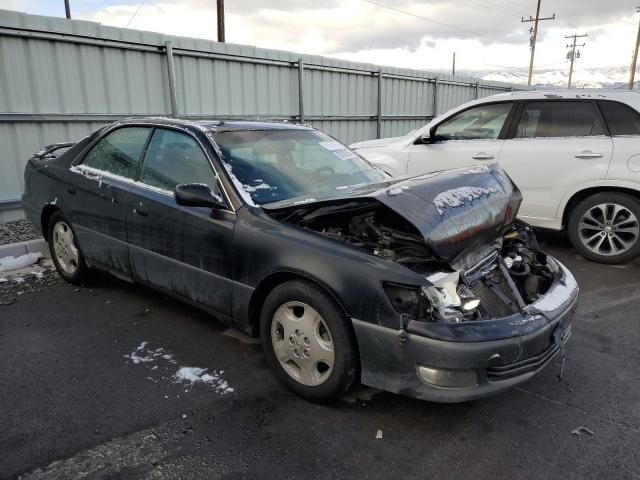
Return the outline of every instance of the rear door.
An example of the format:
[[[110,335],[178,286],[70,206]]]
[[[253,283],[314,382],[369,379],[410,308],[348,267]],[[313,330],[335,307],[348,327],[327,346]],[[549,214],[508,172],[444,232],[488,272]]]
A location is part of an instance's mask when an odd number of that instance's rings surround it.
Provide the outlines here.
[[[640,190],[640,114],[634,108],[621,102],[600,100],[598,103],[603,114],[612,138],[614,148],[611,163],[607,173],[607,180],[636,184],[627,186]]]
[[[409,157],[407,174],[417,174],[435,171],[497,162],[498,156],[503,142],[501,135],[513,106],[512,102],[501,102],[481,105],[470,108],[456,114],[437,125],[431,139],[432,143],[412,145]]]
[[[134,277],[152,285],[172,292],[214,310],[223,315],[230,315],[232,282],[231,277],[232,255],[231,243],[236,214],[230,209],[217,209],[181,206],[176,203],[173,192],[176,185],[184,183],[204,183],[210,186],[214,192],[220,194],[217,177],[210,161],[197,139],[188,132],[162,128],[155,128],[140,169],[139,180],[131,191],[127,211],[128,239],[130,246],[132,268]]]
[[[501,150],[499,162],[523,193],[523,201],[519,216],[535,225],[545,226],[545,222],[556,219],[559,205],[564,196],[577,187],[604,179],[607,173],[613,148],[600,113],[594,100],[541,100],[523,102],[522,106],[510,133]]]
[[[149,127],[121,127],[108,133],[97,142],[71,170],[77,176],[67,190],[73,209],[68,213],[82,251],[90,263],[106,269],[114,274],[130,278],[131,272],[125,227],[126,207],[124,203],[135,177],[142,154],[151,131]]]

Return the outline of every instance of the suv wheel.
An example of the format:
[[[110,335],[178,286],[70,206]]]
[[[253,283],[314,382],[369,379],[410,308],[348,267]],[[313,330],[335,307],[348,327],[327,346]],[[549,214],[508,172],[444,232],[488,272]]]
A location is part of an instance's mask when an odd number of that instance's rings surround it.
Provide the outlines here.
[[[52,215],[49,223],[48,238],[49,245],[53,262],[59,274],[67,281],[74,284],[80,284],[86,279],[88,268],[84,260],[82,253],[77,244],[74,233],[69,223],[61,212],[57,212]]]
[[[267,297],[261,312],[260,324],[261,342],[267,361],[280,381],[288,388],[305,399],[317,402],[321,402],[333,399],[349,389],[356,378],[358,363],[358,358],[354,334],[345,315],[328,294],[314,285],[303,281],[290,281],[276,287]]]
[[[571,242],[578,252],[587,259],[601,263],[616,264],[630,260],[640,253],[640,202],[630,195],[619,193],[600,193],[587,198],[579,203],[570,214],[568,229]]]

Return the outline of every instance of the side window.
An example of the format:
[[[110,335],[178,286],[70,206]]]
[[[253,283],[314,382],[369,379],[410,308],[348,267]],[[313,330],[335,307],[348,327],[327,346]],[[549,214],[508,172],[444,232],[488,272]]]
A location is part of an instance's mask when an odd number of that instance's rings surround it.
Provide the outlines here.
[[[97,169],[127,178],[134,179],[139,161],[141,155],[151,129],[144,127],[124,127],[116,130],[110,133],[98,142],[85,157],[81,164]]]
[[[543,101],[539,102],[526,102],[516,132],[516,138],[568,137],[604,135],[605,131],[600,118],[592,102],[566,101]]]
[[[444,140],[496,139],[497,139],[511,109],[513,103],[499,103],[480,106],[466,110],[439,125],[436,130],[436,138]]]
[[[640,114],[630,106],[619,102],[609,101],[599,101],[599,104],[609,128],[611,135],[615,136],[626,135],[640,135]]]
[[[217,183],[215,175],[204,153],[199,145],[192,137],[176,131],[157,128],[154,133],[146,153],[141,170],[140,182],[172,192],[177,184],[190,183],[206,183],[213,191],[217,193]]]

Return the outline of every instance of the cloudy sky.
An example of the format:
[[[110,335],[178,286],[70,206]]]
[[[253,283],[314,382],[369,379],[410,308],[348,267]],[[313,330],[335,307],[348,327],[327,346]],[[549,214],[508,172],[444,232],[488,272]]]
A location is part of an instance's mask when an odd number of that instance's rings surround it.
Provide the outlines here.
[[[458,70],[490,71],[508,67],[513,71],[526,72],[529,56],[529,24],[521,24],[520,18],[535,14],[535,0],[226,0],[227,42],[317,54],[386,65],[444,71],[450,69],[452,52],[456,51]],[[579,64],[581,68],[626,66],[630,64],[640,15],[634,12],[640,0],[543,0],[541,13],[544,17],[556,13],[556,20],[542,22],[536,54],[536,65],[541,70],[566,68],[566,34],[589,33]],[[110,25],[212,39],[216,38],[215,0],[75,0],[70,0],[74,17]],[[64,16],[63,0],[0,0],[0,7],[37,14]]]

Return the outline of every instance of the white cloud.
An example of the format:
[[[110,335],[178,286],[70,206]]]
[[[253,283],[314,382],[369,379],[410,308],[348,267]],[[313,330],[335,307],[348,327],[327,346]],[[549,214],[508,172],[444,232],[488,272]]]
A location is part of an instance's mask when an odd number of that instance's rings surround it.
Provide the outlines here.
[[[227,42],[306,53],[328,55],[344,59],[394,66],[445,71],[450,71],[452,53],[456,50],[458,71],[474,71],[501,70],[497,66],[515,67],[514,72],[526,72],[529,56],[527,24],[521,24],[517,12],[525,16],[533,12],[533,2],[522,0],[471,0],[460,2],[445,0],[374,0],[379,3],[411,12],[417,15],[482,33],[483,37],[372,5],[361,0],[271,0],[228,0],[227,5]],[[578,64],[579,68],[586,68],[628,65],[635,40],[638,17],[633,15],[636,0],[618,0],[606,3],[601,0],[564,0],[560,2],[543,2],[543,14],[557,13],[557,20],[542,23],[536,54],[536,66],[540,69],[551,67],[566,69],[566,34],[590,32]],[[216,39],[216,21],[215,2],[211,0],[147,0],[129,27],[177,35]],[[138,0],[89,0],[78,4],[80,18],[120,27],[126,26],[140,4]],[[8,0],[13,8],[38,12],[36,7],[42,0]]]

